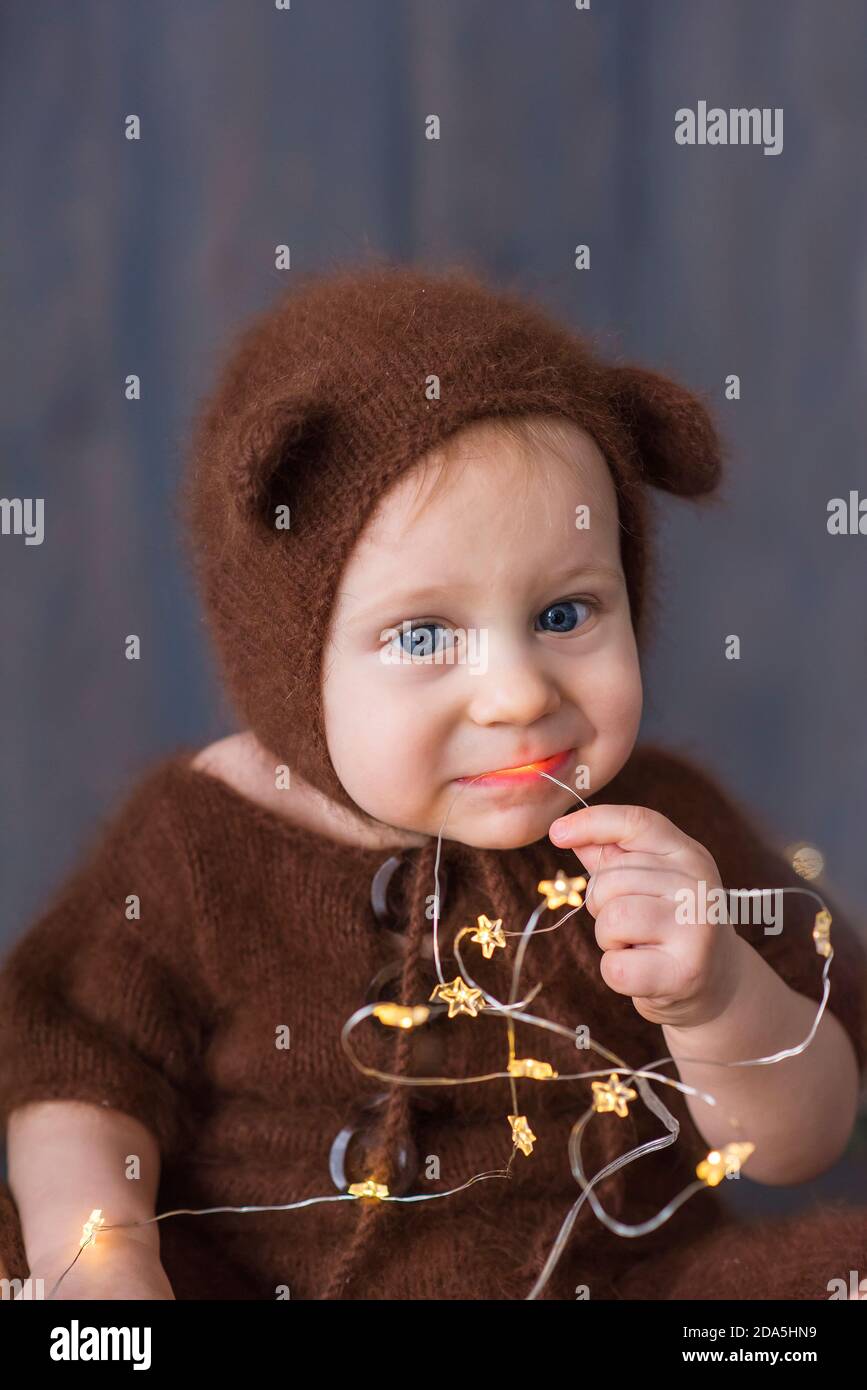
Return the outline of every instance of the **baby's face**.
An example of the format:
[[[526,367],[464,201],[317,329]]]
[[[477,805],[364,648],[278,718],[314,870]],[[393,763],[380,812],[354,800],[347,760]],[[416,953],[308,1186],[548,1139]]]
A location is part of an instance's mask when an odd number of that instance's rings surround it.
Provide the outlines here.
[[[416,469],[401,475],[359,538],[341,577],[323,663],[323,693],[329,754],[342,784],[360,808],[391,827],[436,836],[449,812],[444,836],[473,846],[508,850],[545,837],[552,820],[581,803],[543,776],[507,770],[560,755],[542,765],[586,798],[601,788],[625,765],[637,737],[642,701],[639,666],[619,548],[616,491],[604,459],[592,438],[572,424],[567,426],[575,467],[537,445],[537,467],[527,471],[510,440],[485,421],[462,433],[457,470],[448,462],[441,492],[425,503],[433,478],[428,474],[421,493]],[[575,776],[582,764],[588,768],[589,791]],[[590,508],[587,528],[575,524],[583,506]],[[498,773],[482,783],[461,781],[482,773]]]

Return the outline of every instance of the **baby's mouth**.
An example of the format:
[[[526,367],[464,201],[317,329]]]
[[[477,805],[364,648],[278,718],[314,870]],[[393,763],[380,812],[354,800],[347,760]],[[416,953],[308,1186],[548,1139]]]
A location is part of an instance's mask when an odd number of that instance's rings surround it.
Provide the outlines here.
[[[493,770],[484,773],[457,778],[460,783],[472,783],[476,786],[508,782],[509,783],[526,781],[530,782],[545,781],[538,774],[545,773],[555,774],[559,770],[565,768],[576,751],[573,747],[545,758],[524,764],[506,768]]]

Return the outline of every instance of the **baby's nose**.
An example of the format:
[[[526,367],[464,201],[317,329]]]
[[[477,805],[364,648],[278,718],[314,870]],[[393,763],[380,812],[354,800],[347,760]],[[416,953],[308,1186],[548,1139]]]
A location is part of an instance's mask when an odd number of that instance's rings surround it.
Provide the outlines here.
[[[529,724],[548,714],[556,712],[560,706],[560,696],[556,685],[545,672],[529,661],[490,668],[486,673],[473,678],[473,687],[470,691],[470,717],[478,724],[500,723]]]

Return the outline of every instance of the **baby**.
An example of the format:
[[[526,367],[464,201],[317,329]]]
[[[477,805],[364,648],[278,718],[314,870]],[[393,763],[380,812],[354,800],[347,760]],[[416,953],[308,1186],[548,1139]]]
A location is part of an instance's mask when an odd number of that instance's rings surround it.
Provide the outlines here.
[[[787,893],[781,925],[680,911],[728,889],[796,888],[802,882],[705,770],[666,750],[637,746],[650,598],[649,487],[698,498],[719,482],[719,447],[704,405],[673,381],[636,367],[609,365],[538,311],[458,270],[439,275],[386,266],[309,278],[244,333],[197,425],[184,501],[198,580],[243,732],[166,758],[137,785],[80,869],[9,956],[0,976],[0,1119],[8,1117],[9,1189],[0,1194],[0,1256],[11,1278],[32,1274],[53,1288],[77,1251],[83,1222],[98,1208],[106,1225],[56,1290],[55,1298],[526,1298],[827,1297],[831,1280],[863,1261],[867,1214],[826,1211],[742,1230],[715,1193],[701,1190],[660,1226],[652,1219],[691,1182],[708,1151],[746,1141],[745,1176],[766,1184],[798,1184],[826,1170],[847,1148],[867,1058],[867,967],[856,935],[833,907],[831,1001],[805,1050],[823,989],[810,898]],[[558,1261],[549,1252],[581,1191],[569,1159],[570,1130],[600,1093],[580,1159],[588,1178],[638,1145],[665,1135],[673,1141],[600,1181],[595,1194],[610,1219],[654,1228],[625,1241],[583,1204]],[[427,1023],[395,1032],[370,1012],[378,1001],[431,1008]],[[331,1200],[283,1211],[152,1218],[179,1207],[287,1206],[320,1196]],[[672,1125],[646,1106],[631,1072],[649,1068]],[[541,1085],[507,1063],[542,1057],[563,1077]],[[536,907],[545,911],[514,980],[517,939]],[[509,1025],[495,1003],[533,999]],[[724,1067],[790,1049],[775,1065]],[[371,1180],[379,1196],[354,1196],[351,1186]]]

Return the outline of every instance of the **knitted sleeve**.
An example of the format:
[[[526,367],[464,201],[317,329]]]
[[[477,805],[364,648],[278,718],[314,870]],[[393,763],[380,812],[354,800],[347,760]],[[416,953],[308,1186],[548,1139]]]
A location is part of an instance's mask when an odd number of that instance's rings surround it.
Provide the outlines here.
[[[637,760],[644,795],[641,803],[660,811],[689,836],[699,841],[714,857],[725,889],[807,888],[819,893],[832,915],[830,938],[835,954],[830,966],[828,1010],[838,1018],[853,1042],[862,1081],[867,1077],[867,956],[862,929],[846,917],[830,894],[822,878],[813,883],[800,877],[775,846],[773,837],[759,817],[722,788],[714,776],[697,762],[658,747],[644,745]],[[818,953],[811,933],[820,904],[810,895],[785,892],[778,900],[782,907],[782,925],[753,920],[750,899],[736,899],[741,918],[735,930],[761,954],[792,989],[819,1004],[822,997],[822,972],[826,959]]]
[[[141,780],[116,815],[100,828],[87,855],[0,965],[0,1133],[13,1109],[30,1101],[72,1099],[118,1108],[145,1124],[157,1138],[164,1157],[182,1143],[190,1120],[189,1097],[201,1075],[199,1066],[208,1006],[196,950],[196,917],[182,819],[161,766]]]

